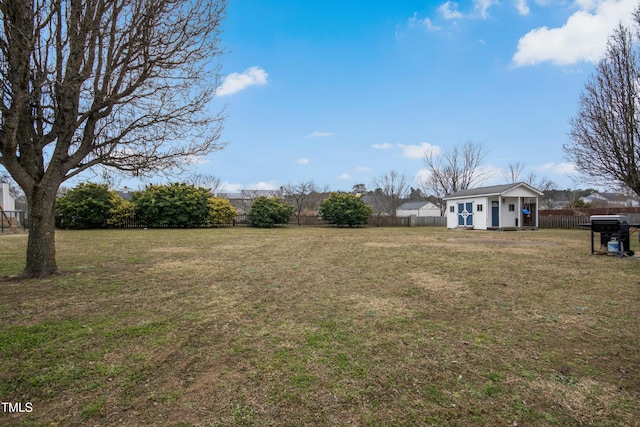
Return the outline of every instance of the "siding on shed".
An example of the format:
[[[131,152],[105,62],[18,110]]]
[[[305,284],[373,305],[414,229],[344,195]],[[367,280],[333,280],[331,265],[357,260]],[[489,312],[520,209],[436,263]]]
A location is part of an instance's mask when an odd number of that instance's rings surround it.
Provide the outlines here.
[[[507,227],[523,227],[525,218],[522,211],[526,206],[525,199],[535,199],[535,210],[533,220],[537,221],[537,213],[539,197],[542,193],[534,188],[522,183],[511,184],[464,190],[445,197],[446,203],[447,228],[460,228],[458,205],[472,203],[472,224],[465,224],[465,227],[484,230],[495,227],[505,228]],[[499,206],[498,214],[499,218],[498,226],[493,224],[492,202],[498,202]],[[509,205],[514,205],[514,211],[509,210]],[[478,205],[482,205],[482,211],[478,211]]]

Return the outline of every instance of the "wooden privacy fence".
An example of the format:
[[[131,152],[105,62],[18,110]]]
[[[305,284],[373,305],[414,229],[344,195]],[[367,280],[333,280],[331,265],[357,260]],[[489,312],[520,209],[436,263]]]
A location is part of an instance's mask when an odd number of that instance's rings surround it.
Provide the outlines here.
[[[367,226],[374,227],[398,227],[421,226],[446,226],[446,217],[423,217],[419,218],[415,217],[413,224],[410,217],[398,217],[382,216],[372,215],[368,221]],[[333,225],[324,221],[317,216],[309,216],[302,215],[298,217],[294,215],[288,225],[293,226],[300,225],[300,226],[323,227],[332,227]],[[246,215],[238,215],[234,225],[239,226],[246,226],[250,225]]]
[[[370,216],[367,226],[372,227],[446,227],[446,217],[399,217],[377,216]],[[571,229],[579,229],[581,224],[589,223],[589,216],[583,215],[555,215],[551,216],[539,216],[538,221],[539,228]],[[246,226],[250,225],[246,215],[237,215],[234,222],[227,224],[212,225],[203,220],[192,224],[179,226],[167,224],[153,228],[200,228]],[[332,225],[324,221],[317,216],[293,216],[290,222],[286,225],[290,227],[300,226],[311,227],[332,227]],[[146,220],[138,218],[132,218],[114,228],[147,228]],[[631,223],[640,224],[640,214],[628,214]],[[19,228],[28,228],[25,217],[18,218]],[[6,224],[0,224],[0,230],[4,225],[5,231],[11,225],[7,222]]]
[[[564,215],[540,216],[538,219],[539,228],[573,229],[580,228],[580,224],[586,224],[590,222],[590,216],[583,214],[581,215]],[[636,213],[625,213],[621,214],[629,217],[630,223],[635,224],[640,223],[640,214]]]
[[[588,218],[581,216],[547,216],[543,217],[539,217],[538,222],[539,228],[545,228],[568,229],[575,229],[580,228],[579,225],[589,222]]]
[[[399,217],[377,216],[370,216],[367,226],[372,227],[402,227],[417,226],[421,227],[430,226],[446,226],[446,217],[414,217],[413,219],[409,217]],[[292,227],[295,226],[318,227],[332,227],[333,225],[324,221],[317,216],[302,215],[298,217],[294,215],[287,225]],[[235,220],[231,223],[227,224],[219,224],[215,225],[207,224],[205,220],[190,224],[187,228],[227,227],[234,226],[251,226],[246,214],[241,214],[236,216]],[[119,226],[114,228],[144,228],[148,226],[145,220],[133,217],[125,221]],[[153,227],[156,228],[185,228],[185,226],[177,227],[169,224]]]

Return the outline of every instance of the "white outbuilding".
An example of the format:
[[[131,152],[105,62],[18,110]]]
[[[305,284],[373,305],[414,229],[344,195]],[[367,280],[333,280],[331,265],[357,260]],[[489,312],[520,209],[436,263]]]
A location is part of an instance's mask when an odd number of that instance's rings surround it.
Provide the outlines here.
[[[396,216],[401,217],[407,217],[414,216],[421,217],[441,217],[441,212],[439,207],[433,203],[428,201],[419,201],[417,202],[407,202],[398,207],[396,211]]]
[[[15,211],[15,197],[10,190],[10,185],[7,183],[0,183],[0,207],[5,211]]]
[[[538,227],[538,200],[543,193],[523,182],[462,190],[445,197],[446,205],[447,229],[462,228],[486,230],[491,229],[521,229],[525,228],[534,229]]]

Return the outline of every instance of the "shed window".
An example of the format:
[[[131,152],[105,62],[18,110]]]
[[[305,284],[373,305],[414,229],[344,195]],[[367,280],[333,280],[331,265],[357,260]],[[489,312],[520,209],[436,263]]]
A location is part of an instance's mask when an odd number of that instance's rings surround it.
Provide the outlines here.
[[[450,211],[451,213],[455,213],[455,206],[450,206]]]
[[[513,204],[509,204],[509,211],[514,212],[515,210],[515,205]]]
[[[481,204],[477,204],[476,207],[477,212],[482,212],[483,210],[483,205]]]

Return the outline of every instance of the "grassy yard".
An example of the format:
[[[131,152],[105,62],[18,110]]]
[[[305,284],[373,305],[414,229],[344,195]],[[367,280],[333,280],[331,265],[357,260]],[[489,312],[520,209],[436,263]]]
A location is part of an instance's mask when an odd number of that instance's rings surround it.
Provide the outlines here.
[[[32,404],[32,411],[14,414],[0,412],[0,425],[300,426],[307,425],[401,426],[406,425],[463,426],[632,426],[640,421],[640,259],[590,255],[589,231],[547,230],[524,232],[448,231],[442,228],[290,229],[248,229],[61,231],[57,235],[59,265],[68,274],[39,281],[0,281],[0,401]],[[23,265],[26,235],[0,235],[0,277],[19,273]],[[632,235],[633,249],[640,252],[636,234]]]

